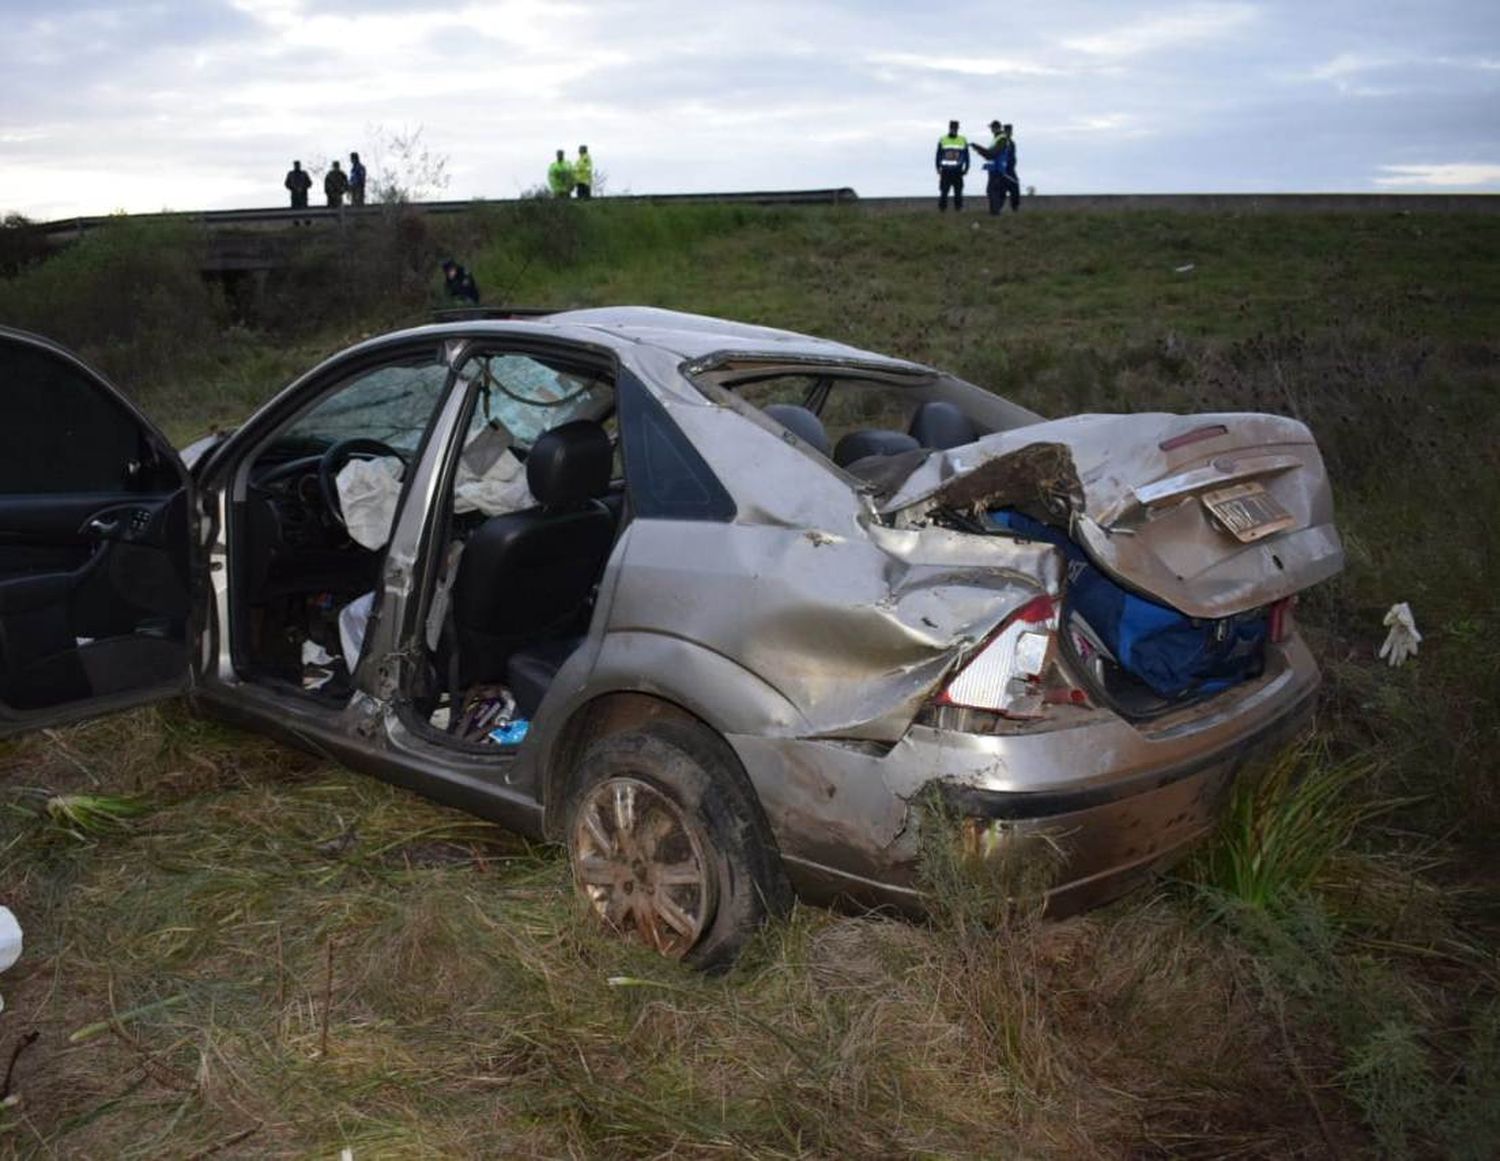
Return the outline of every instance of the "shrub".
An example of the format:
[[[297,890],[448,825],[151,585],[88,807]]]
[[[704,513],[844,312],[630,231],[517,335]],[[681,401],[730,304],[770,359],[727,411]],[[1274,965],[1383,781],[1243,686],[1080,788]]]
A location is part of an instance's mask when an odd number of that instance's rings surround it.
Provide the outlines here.
[[[196,228],[175,224],[141,223],[122,219],[91,232],[66,250],[0,284],[0,319],[23,328],[39,331],[70,346],[123,385],[148,381],[184,359],[191,363],[210,350],[227,317],[222,294],[200,276],[205,238]]]
[[[1262,774],[1241,777],[1235,785],[1217,838],[1197,855],[1188,872],[1192,878],[1237,901],[1264,909],[1284,904],[1311,888],[1335,855],[1345,848],[1359,823],[1391,808],[1394,803],[1368,800],[1357,792],[1371,780],[1373,765],[1367,761],[1332,761],[1325,745],[1313,742],[1284,749]]]

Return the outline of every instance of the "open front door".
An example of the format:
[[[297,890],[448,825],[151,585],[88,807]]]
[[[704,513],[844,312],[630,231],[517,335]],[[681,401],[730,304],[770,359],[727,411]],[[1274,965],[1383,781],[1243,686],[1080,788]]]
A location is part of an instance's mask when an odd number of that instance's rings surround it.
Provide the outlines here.
[[[0,738],[168,696],[184,686],[190,660],[190,492],[187,472],[165,438],[101,377],[64,350],[36,336],[0,327]]]

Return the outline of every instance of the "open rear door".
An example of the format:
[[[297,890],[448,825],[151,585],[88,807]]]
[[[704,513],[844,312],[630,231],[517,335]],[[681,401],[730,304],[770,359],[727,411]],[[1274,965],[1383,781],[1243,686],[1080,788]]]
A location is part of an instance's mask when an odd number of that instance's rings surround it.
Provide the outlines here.
[[[36,336],[0,327],[0,738],[172,695],[185,686],[190,658],[190,486],[187,471],[162,434],[101,377],[63,349]]]

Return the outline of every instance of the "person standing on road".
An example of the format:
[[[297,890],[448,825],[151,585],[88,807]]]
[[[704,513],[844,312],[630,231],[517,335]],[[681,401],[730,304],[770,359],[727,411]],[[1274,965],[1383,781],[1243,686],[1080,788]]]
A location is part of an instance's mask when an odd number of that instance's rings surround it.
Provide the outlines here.
[[[343,203],[343,198],[349,187],[348,179],[337,160],[333,160],[324,181],[324,189],[328,207],[333,208],[341,207]]]
[[[989,214],[993,216],[1000,214],[1003,209],[1006,190],[1004,174],[1006,150],[1009,140],[1000,121],[994,120],[988,124],[992,134],[992,141],[989,148],[972,142],[969,147],[986,159],[984,167],[988,174],[986,189]]]
[[[350,167],[347,180],[351,206],[363,206],[365,202],[367,172],[356,150],[350,153]]]
[[[574,170],[566,160],[564,150],[558,148],[554,162],[549,167],[547,175],[549,188],[555,198],[567,198],[572,194],[574,185]]]
[[[575,193],[577,198],[583,200],[590,199],[592,195],[593,173],[593,163],[587,145],[579,145],[578,150],[578,157],[573,166],[573,176],[575,183]]]
[[[969,153],[967,140],[959,134],[959,121],[949,121],[948,132],[937,144],[935,163],[939,181],[939,211],[946,211],[950,189],[953,193],[955,212],[961,212],[963,204],[963,179],[969,168]]]
[[[284,186],[290,193],[290,208],[308,208],[308,196],[312,183],[311,178],[301,167],[300,160],[294,160],[284,180]]]

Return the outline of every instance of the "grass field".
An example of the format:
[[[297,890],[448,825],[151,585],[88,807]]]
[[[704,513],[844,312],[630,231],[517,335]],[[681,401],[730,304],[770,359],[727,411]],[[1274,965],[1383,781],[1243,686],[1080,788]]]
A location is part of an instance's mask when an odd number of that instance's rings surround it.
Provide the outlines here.
[[[1218,839],[1170,879],[1096,913],[1055,924],[993,907],[992,889],[932,853],[935,918],[926,925],[800,907],[725,977],[703,978],[608,941],[575,911],[561,854],[171,705],[0,744],[0,897],[24,918],[28,955],[0,980],[0,1074],[19,1050],[0,1115],[0,1156],[121,1157],[401,1157],[1496,1156],[1500,1147],[1500,660],[1500,218],[1424,215],[861,216],[857,211],[609,205],[536,202],[435,225],[402,219],[319,249],[254,294],[197,279],[194,236],[119,228],[0,282],[0,319],[67,340],[108,370],[180,441],[237,420],[323,353],[436,306],[436,260],[454,253],[475,271],[488,299],[559,306],[641,302],[791,327],[942,365],[1040,411],[1250,409],[1296,414],[1316,431],[1333,475],[1350,565],[1299,610],[1327,677],[1314,738],[1284,754],[1238,797]],[[1418,659],[1397,671],[1377,661],[1382,613],[1408,600],[1425,636]]]

